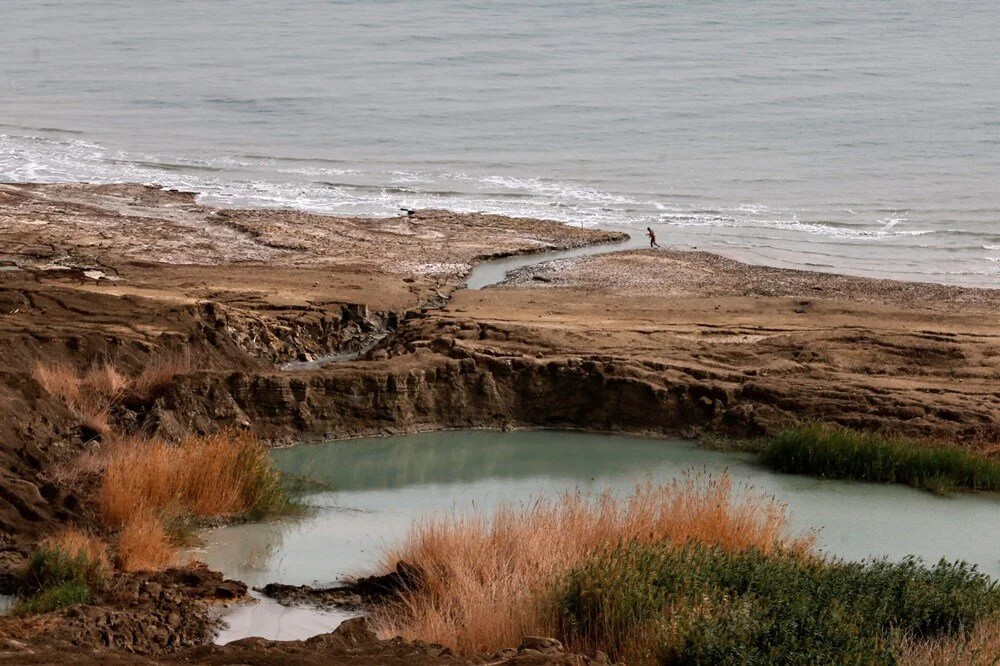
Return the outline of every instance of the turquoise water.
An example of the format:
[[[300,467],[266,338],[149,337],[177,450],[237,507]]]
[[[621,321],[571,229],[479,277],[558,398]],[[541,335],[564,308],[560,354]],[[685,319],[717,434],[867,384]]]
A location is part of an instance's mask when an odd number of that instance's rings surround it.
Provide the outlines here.
[[[174,0],[4,1],[0,30],[0,181],[141,181],[194,189],[212,203],[289,207],[336,213],[393,215],[399,206],[428,206],[540,216],[589,225],[656,226],[661,240],[712,249],[759,262],[990,286],[1000,272],[1000,205],[995,184],[1000,171],[1000,41],[995,39],[1000,16],[991,2],[761,0],[688,0],[670,3],[515,0],[506,3],[380,0]]]
[[[661,483],[690,472],[728,473],[736,485],[749,485],[788,504],[795,531],[818,530],[820,547],[827,553],[851,559],[880,556],[898,559],[912,553],[933,562],[941,558],[968,560],[1000,578],[1000,506],[995,499],[971,495],[940,497],[906,487],[821,480],[802,476],[775,474],[757,464],[751,455],[706,450],[681,441],[550,431],[450,431],[437,433],[299,446],[273,452],[281,470],[326,484],[333,489],[311,493],[306,500],[318,507],[315,514],[299,521],[226,527],[209,533],[207,549],[197,555],[212,565],[255,586],[271,582],[329,585],[349,575],[368,573],[376,566],[383,547],[401,539],[416,520],[453,511],[489,510],[499,502],[522,503],[568,491],[626,493],[648,479]]]

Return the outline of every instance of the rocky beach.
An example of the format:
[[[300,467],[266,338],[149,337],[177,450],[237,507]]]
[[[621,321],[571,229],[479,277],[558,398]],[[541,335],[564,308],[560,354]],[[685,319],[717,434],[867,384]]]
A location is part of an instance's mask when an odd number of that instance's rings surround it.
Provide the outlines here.
[[[193,194],[141,185],[3,184],[0,191],[0,581],[10,593],[37,543],[63,527],[95,527],[94,476],[72,472],[107,435],[40,384],[39,363],[85,368],[105,362],[132,376],[169,354],[185,360],[161,387],[113,404],[105,416],[117,431],[174,440],[227,428],[250,431],[271,445],[460,428],[553,428],[663,436],[750,438],[764,436],[797,421],[807,420],[952,444],[984,456],[995,456],[1000,424],[1000,337],[994,324],[1000,309],[1000,291],[866,278],[750,265],[714,254],[670,249],[612,251],[625,234],[520,218],[421,209],[389,218],[332,217],[287,210],[230,210],[200,204]],[[39,616],[0,618],[0,656],[22,663],[137,663],[141,661],[225,663],[438,663],[583,664],[588,660],[537,638],[473,662],[442,648],[398,640],[377,640],[359,622],[301,643],[248,639],[223,647],[210,646],[216,623],[211,608],[242,598],[247,588],[200,567],[151,574],[130,573],[100,600]],[[533,254],[540,260],[483,289],[462,288],[474,265],[502,257]],[[608,243],[608,253],[545,262],[545,253]],[[67,646],[74,646],[74,662],[62,661]]]

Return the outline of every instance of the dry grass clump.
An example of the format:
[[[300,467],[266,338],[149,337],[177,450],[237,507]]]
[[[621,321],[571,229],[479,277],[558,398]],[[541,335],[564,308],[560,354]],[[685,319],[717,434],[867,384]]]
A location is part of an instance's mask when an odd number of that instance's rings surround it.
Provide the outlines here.
[[[904,642],[899,663],[903,666],[995,666],[1000,663],[1000,616],[995,618],[977,623],[972,632],[967,635],[961,634],[928,641],[911,640]]]
[[[142,571],[159,570],[172,564],[175,560],[177,547],[168,534],[162,519],[149,509],[141,507],[125,519],[120,530],[117,543],[117,558],[119,566],[125,571]]]
[[[164,389],[171,383],[175,376],[187,373],[192,369],[192,362],[189,353],[172,352],[162,354],[150,360],[140,373],[130,380],[129,385],[131,394],[141,400],[148,400]]]
[[[771,497],[760,495],[745,487],[735,494],[729,476],[713,477],[690,476],[665,485],[644,484],[623,499],[606,492],[595,498],[570,493],[553,502],[540,500],[527,507],[502,506],[492,515],[458,515],[417,525],[401,548],[388,551],[384,563],[388,567],[401,560],[417,566],[425,573],[419,590],[403,592],[398,600],[376,610],[374,619],[382,633],[442,643],[467,654],[493,651],[518,642],[524,635],[554,635],[556,619],[551,591],[556,581],[594,552],[624,543],[693,542],[716,546],[729,553],[755,549],[767,554],[780,550],[796,553],[810,553],[815,535],[790,536],[785,506]]]
[[[97,498],[101,519],[106,526],[118,530],[118,562],[124,570],[157,569],[172,563],[180,540],[172,535],[169,526],[186,523],[192,519],[243,517],[256,518],[289,510],[291,505],[265,447],[251,432],[223,431],[209,436],[189,437],[177,444],[136,438],[120,438],[109,445]]]
[[[252,433],[228,430],[202,437],[189,437],[176,445],[158,440],[127,439],[119,441],[108,453],[98,498],[99,507],[104,521],[111,526],[123,526],[136,511],[136,506],[148,508],[163,516],[192,516],[198,518],[228,517],[237,515],[260,516],[283,508],[286,501],[278,472],[274,469],[265,446]]]
[[[39,545],[44,549],[59,551],[66,554],[70,559],[78,559],[86,561],[92,570],[90,573],[92,578],[102,578],[110,573],[111,567],[107,544],[104,540],[71,526],[43,539]]]
[[[83,373],[78,373],[73,367],[61,363],[49,364],[37,363],[33,375],[45,391],[59,399],[91,428],[99,433],[105,433],[111,430],[109,422],[110,413],[113,406],[121,400],[128,385],[128,380],[109,364],[95,364]]]
[[[189,371],[192,365],[189,354],[175,353],[164,353],[151,359],[139,374],[132,377],[125,376],[108,362],[94,364],[82,373],[64,363],[37,363],[33,374],[35,378],[48,393],[58,398],[88,425],[96,431],[105,434],[111,431],[109,420],[112,408],[127,397],[143,400],[148,400],[167,386],[175,376]]]

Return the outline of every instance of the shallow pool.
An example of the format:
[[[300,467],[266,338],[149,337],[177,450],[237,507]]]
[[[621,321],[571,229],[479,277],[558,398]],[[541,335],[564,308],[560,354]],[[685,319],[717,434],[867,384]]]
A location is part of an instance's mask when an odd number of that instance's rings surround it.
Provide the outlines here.
[[[211,566],[254,586],[272,583],[331,585],[346,576],[372,572],[383,545],[400,539],[416,519],[453,510],[489,509],[499,502],[525,502],[569,490],[626,492],[644,480],[665,481],[691,471],[728,472],[735,483],[746,483],[787,503],[796,530],[817,529],[822,550],[850,559],[881,555],[896,559],[912,553],[928,560],[963,559],[1000,578],[1000,503],[993,498],[971,495],[941,497],[904,487],[824,480],[773,473],[756,463],[753,455],[706,450],[684,441],[553,431],[494,432],[477,430],[445,432],[308,445],[274,451],[275,463],[285,472],[327,484],[331,489],[311,493],[306,500],[319,509],[303,520],[225,527],[207,532],[207,546],[197,554]],[[288,631],[279,637],[296,638],[316,632],[314,626],[302,632]],[[330,619],[330,629],[345,616]],[[247,627],[266,624],[248,619]],[[267,635],[264,628],[251,635]]]

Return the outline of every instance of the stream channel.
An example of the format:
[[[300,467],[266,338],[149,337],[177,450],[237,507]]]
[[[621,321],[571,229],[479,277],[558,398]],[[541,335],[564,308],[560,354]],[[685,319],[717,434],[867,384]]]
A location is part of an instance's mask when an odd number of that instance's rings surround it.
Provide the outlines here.
[[[747,484],[788,504],[794,531],[817,529],[819,546],[825,553],[849,559],[884,556],[897,560],[911,553],[933,563],[941,558],[967,560],[994,577],[1000,577],[1000,509],[995,498],[966,494],[943,497],[901,486],[825,480],[770,472],[748,454],[708,450],[684,441],[560,431],[531,430],[508,432],[465,430],[303,445],[273,451],[273,458],[281,471],[326,484],[304,498],[315,510],[302,519],[222,527],[204,533],[205,546],[192,554],[227,575],[257,587],[272,582],[329,587],[346,577],[374,573],[384,545],[400,541],[416,520],[453,511],[490,510],[499,503],[527,503],[540,496],[554,497],[566,491],[626,493],[648,479],[660,484],[690,471],[717,474],[727,471],[735,485]],[[351,614],[300,607],[283,607],[266,598],[259,603],[231,608],[225,619],[231,626],[217,638],[222,643],[248,636],[295,640],[331,630]]]

